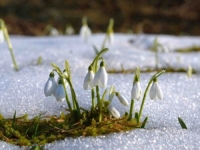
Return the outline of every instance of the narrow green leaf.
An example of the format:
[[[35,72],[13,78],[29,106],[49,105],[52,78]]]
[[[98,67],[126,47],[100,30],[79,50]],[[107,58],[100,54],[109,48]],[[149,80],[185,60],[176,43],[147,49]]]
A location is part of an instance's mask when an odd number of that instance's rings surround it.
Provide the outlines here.
[[[103,94],[101,100],[104,100],[107,92],[109,90],[107,89],[106,89]]]
[[[41,65],[42,64],[42,60],[43,60],[41,56],[39,56],[37,60],[37,65]]]
[[[94,50],[96,55],[98,55],[99,52],[96,46],[94,45],[93,44],[93,48]]]
[[[65,61],[65,68],[67,72],[69,78],[71,81],[71,71],[69,63],[66,59]]]
[[[36,136],[37,134],[40,121],[41,117],[41,114],[40,113],[38,120],[37,125],[36,123],[34,135]]]
[[[138,112],[135,112],[135,118],[137,121],[138,124],[139,122],[139,116]]]
[[[143,122],[141,128],[145,128],[145,126],[148,120],[148,117],[146,117]]]
[[[101,50],[96,56],[90,66],[93,66],[96,61],[98,61],[99,57],[100,57],[110,49],[107,48],[105,48]]]
[[[52,67],[59,73],[62,74],[62,71],[60,69],[56,64],[52,63],[51,62]]]
[[[178,118],[179,124],[181,125],[182,129],[187,129],[187,127],[184,121],[179,117]]]
[[[16,118],[16,109],[13,116],[12,124],[12,128],[15,128]]]

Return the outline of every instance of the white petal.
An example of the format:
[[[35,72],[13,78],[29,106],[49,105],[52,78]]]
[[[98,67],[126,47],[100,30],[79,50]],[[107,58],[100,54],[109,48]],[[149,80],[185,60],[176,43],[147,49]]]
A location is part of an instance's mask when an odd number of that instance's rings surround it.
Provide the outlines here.
[[[123,96],[119,94],[117,96],[119,100],[124,106],[128,106],[129,104],[128,100]]]
[[[98,85],[100,78],[100,74],[101,70],[99,69],[96,73],[94,77],[93,84],[94,87]]]
[[[49,78],[45,85],[44,90],[44,94],[47,96],[51,96],[55,90],[57,86],[57,84],[54,78],[55,77],[49,77]]]
[[[82,38],[86,41],[87,41],[87,39],[91,36],[91,32],[90,28],[86,25],[83,25],[80,30],[80,34]]]
[[[108,108],[109,112],[113,117],[118,119],[119,117],[120,119],[120,114],[113,106],[109,105]]]
[[[136,82],[137,84],[136,83],[138,91],[137,95],[138,93],[136,100],[140,100],[140,98],[142,94],[141,85],[140,87],[140,82]]]
[[[157,82],[155,83],[156,89],[156,93],[157,97],[161,100],[163,99],[163,94],[161,89],[158,83]]]
[[[108,80],[106,69],[105,71],[105,67],[100,67],[99,71],[100,69],[100,77],[99,81],[100,85],[102,88],[106,88],[107,84],[107,78]]]
[[[55,97],[57,101],[62,101],[60,102],[64,101],[65,97],[65,92],[64,88],[62,84],[59,84],[56,89],[55,93]]]
[[[156,98],[156,89],[155,82],[153,82],[150,89],[150,95],[149,95],[151,100],[152,100]]]
[[[141,94],[141,90],[140,83],[139,82],[135,82],[133,85],[131,92],[131,99],[135,99],[134,100],[136,99],[139,100]]]
[[[89,71],[85,77],[83,85],[84,90],[87,90],[88,88],[89,76]]]
[[[93,83],[94,77],[94,73],[91,69],[91,71],[89,71],[89,83],[88,84],[90,88],[93,88]]]

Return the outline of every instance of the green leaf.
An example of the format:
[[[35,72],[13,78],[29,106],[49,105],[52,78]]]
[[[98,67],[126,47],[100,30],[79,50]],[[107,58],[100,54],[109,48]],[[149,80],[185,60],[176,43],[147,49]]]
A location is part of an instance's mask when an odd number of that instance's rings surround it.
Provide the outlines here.
[[[139,122],[139,116],[138,112],[135,112],[135,118],[137,121],[138,124]]]
[[[148,117],[146,117],[143,122],[141,128],[145,128],[145,126],[148,120]]]
[[[107,89],[106,89],[103,94],[101,100],[104,100],[107,92],[109,90]]]
[[[60,74],[62,74],[62,72],[58,66],[56,64],[52,63],[51,62],[52,67]]]
[[[71,71],[69,63],[66,59],[65,61],[65,68],[67,72],[69,78],[71,81]]]
[[[178,116],[178,120],[182,128],[183,129],[187,129],[187,127],[184,121],[179,117]]]
[[[93,67],[96,67],[93,65],[97,64],[99,58],[110,49],[107,48],[105,48],[101,50],[96,56],[90,66],[91,66],[95,69],[97,69]],[[96,72],[98,70],[93,70]]]
[[[99,53],[99,52],[96,46],[94,45],[93,44],[93,48],[94,50],[96,55],[100,54]]]
[[[42,57],[40,55],[37,60],[37,65],[41,65],[42,63]]]
[[[12,124],[12,128],[15,128],[16,118],[16,109],[13,116]]]

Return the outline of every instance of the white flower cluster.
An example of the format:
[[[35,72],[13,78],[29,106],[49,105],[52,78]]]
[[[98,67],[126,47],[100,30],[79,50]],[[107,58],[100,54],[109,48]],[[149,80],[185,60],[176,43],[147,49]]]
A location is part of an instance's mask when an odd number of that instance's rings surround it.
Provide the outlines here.
[[[65,99],[66,94],[65,93],[65,89],[63,85],[63,81],[65,82],[65,86],[67,86],[67,84],[65,80],[62,81],[59,77],[57,81],[56,81],[54,77],[54,73],[52,71],[49,76],[49,78],[46,83],[44,88],[44,92],[45,96],[51,96],[53,94],[57,101],[63,102]]]

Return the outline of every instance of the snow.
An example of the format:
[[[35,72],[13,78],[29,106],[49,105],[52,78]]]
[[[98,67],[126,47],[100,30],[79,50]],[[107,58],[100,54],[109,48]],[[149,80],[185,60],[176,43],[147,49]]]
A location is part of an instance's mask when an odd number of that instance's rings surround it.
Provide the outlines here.
[[[64,70],[64,61],[68,60],[72,70],[72,78],[79,102],[80,106],[88,109],[91,105],[90,94],[89,90],[83,90],[83,81],[88,67],[92,61],[95,55],[92,45],[100,48],[105,35],[103,34],[95,34],[89,39],[89,43],[86,43],[78,36],[39,37],[11,36],[11,41],[13,45],[13,49],[20,69],[17,73],[14,71],[10,55],[5,42],[1,44],[0,65],[0,109],[2,114],[6,117],[11,118],[16,110],[18,116],[27,113],[30,118],[38,115],[42,112],[48,115],[57,115],[67,106],[65,102],[61,103],[56,101],[54,97],[45,97],[43,90],[52,68],[50,64],[52,61]],[[143,112],[142,119],[149,115],[149,120],[145,129],[137,129],[123,133],[116,133],[104,136],[92,137],[66,138],[65,140],[59,141],[45,145],[45,149],[56,149],[60,150],[67,149],[117,149],[135,149],[139,150],[148,149],[182,149],[199,149],[200,145],[200,91],[200,79],[199,74],[192,75],[189,79],[186,73],[165,73],[158,78],[158,82],[163,92],[164,97],[163,100],[150,100],[149,95],[147,97]],[[189,64],[199,73],[200,67],[199,63],[200,53],[196,52],[186,53],[178,53],[173,51],[178,48],[184,48],[190,46],[200,46],[200,37],[184,36],[154,35],[143,35],[115,34],[115,41],[113,45],[108,45],[109,52],[104,55],[107,70],[113,69],[120,70],[123,64],[123,69],[134,69],[138,66],[142,69],[155,67],[155,61],[154,54],[150,49],[156,36],[158,36],[158,41],[169,48],[169,53],[159,53],[159,66],[162,67],[170,66],[174,68],[187,68]],[[130,102],[133,74],[109,74],[108,79],[108,87],[114,85],[116,90],[126,97]],[[141,85],[143,92],[151,77],[154,73],[141,73]],[[116,97],[113,101],[114,107],[122,114],[126,111],[128,111],[128,107],[122,106]],[[2,141],[0,144],[0,149],[9,149],[13,150],[24,149],[7,143]],[[177,117],[182,118],[188,126],[188,130],[181,129]],[[43,59],[42,65],[36,65],[37,59],[40,55]],[[140,106],[141,100],[135,102],[135,110],[138,111]]]

